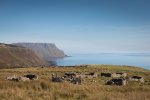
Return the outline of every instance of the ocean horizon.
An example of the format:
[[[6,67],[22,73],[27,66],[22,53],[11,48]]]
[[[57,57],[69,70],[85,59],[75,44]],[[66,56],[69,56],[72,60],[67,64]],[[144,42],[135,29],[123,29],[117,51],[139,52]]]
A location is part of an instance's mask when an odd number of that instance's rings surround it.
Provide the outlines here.
[[[113,65],[120,65],[131,66],[135,66],[147,69],[150,69],[150,53],[94,53],[96,54],[92,53],[94,54],[70,54],[69,57],[62,58],[55,60],[56,64],[60,66],[70,66],[86,64],[93,65],[91,64],[96,64]]]

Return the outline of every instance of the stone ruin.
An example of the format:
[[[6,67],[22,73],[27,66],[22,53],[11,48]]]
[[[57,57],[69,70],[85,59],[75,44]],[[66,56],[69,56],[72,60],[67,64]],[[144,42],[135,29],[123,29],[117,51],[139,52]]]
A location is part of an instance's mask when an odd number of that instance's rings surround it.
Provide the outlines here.
[[[28,74],[26,75],[23,76],[30,79],[28,80],[38,80],[38,76],[34,74]]]
[[[114,78],[106,82],[106,85],[114,85],[125,86],[127,83],[126,79],[120,78]]]
[[[69,82],[75,84],[80,84],[82,83],[82,79],[89,77],[91,78],[95,78],[97,77],[97,73],[93,72],[88,73],[84,74],[86,73],[70,72],[65,72],[63,76],[61,77],[56,74],[52,74],[52,77],[51,81],[54,82],[64,82],[62,81]],[[136,81],[144,83],[142,82],[144,82],[144,78],[140,76],[132,76],[128,78],[127,77],[127,73],[101,73],[101,75],[100,73],[101,77],[112,77],[112,79],[106,82],[106,85],[114,85],[125,86],[127,83],[127,79],[131,81]],[[38,76],[34,74],[28,73],[30,74],[27,74],[23,76],[17,76],[15,75],[9,76],[5,79],[12,81],[23,81],[38,80]]]
[[[113,73],[112,72],[111,77],[127,77],[127,73],[124,73],[120,72],[118,73]]]
[[[101,73],[101,77],[111,77],[111,73]]]
[[[118,73],[101,73],[101,77],[112,77],[114,78],[125,77],[123,78],[127,77],[127,73],[123,73],[122,72]]]
[[[56,75],[58,74],[53,75],[55,74],[52,74],[52,82],[63,82],[64,81],[69,82],[75,84],[81,84],[81,76],[79,76],[75,73],[71,72],[67,72],[63,75],[65,76],[60,77]]]
[[[63,82],[63,78],[57,76],[57,74],[52,74],[52,78],[51,81],[54,82]]]
[[[72,78],[76,76],[76,73],[72,72],[65,72],[64,77],[65,78]]]
[[[81,80],[82,82],[81,77],[77,77],[73,78],[73,80],[71,82],[71,83],[81,85]]]
[[[38,76],[34,74],[29,74],[22,76],[18,76],[14,75],[6,77],[6,80],[15,81],[24,81],[37,80],[38,78]]]
[[[19,77],[15,75],[10,76],[6,77],[6,80],[15,81],[19,81]]]
[[[144,83],[144,78],[140,76],[133,76],[129,77],[129,80],[132,81],[138,81]]]
[[[89,72],[91,73],[86,73],[85,76],[87,78],[97,78],[97,76],[98,76],[96,72]]]

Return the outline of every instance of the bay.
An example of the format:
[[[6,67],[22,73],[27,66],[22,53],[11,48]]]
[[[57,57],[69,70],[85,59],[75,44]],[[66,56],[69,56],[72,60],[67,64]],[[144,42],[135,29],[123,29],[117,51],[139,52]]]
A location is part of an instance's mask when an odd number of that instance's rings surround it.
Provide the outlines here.
[[[141,67],[146,69],[150,69],[150,53],[100,53],[96,54],[70,54],[70,57],[66,57],[64,58],[58,59],[55,61],[57,65],[62,66],[71,66],[85,64],[104,64],[119,65],[136,66]]]

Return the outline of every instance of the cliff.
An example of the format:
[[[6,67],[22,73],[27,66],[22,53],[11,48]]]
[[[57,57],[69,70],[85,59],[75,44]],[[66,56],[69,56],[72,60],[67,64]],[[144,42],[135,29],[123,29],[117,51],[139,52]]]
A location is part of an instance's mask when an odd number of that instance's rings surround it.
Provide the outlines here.
[[[65,55],[63,51],[56,47],[56,45],[52,43],[13,43],[13,45],[24,47],[28,48],[32,50],[40,57],[46,60],[46,61],[50,61],[55,58],[61,58],[65,57]]]
[[[47,63],[35,54],[32,50],[22,47],[20,47],[13,45],[0,43],[0,68],[5,68],[20,67],[25,67],[36,66],[43,65],[47,65]]]

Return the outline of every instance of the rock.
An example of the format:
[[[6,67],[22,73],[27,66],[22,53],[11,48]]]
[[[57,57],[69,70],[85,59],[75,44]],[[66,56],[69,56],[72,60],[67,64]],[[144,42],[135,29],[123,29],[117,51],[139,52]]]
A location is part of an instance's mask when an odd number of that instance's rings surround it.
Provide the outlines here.
[[[96,74],[98,73],[92,72],[85,74],[85,77],[90,78],[95,78],[99,75]]]
[[[30,79],[26,77],[20,76],[19,79],[21,81],[29,81]]]
[[[81,85],[81,77],[77,77],[73,78],[73,80],[71,82],[71,83],[79,85]]]
[[[111,77],[127,77],[127,73],[113,73],[112,72]]]
[[[38,76],[34,74],[26,74],[28,75],[24,75],[24,77],[29,78],[31,80],[38,80]]]
[[[106,85],[114,85],[125,86],[127,83],[126,79],[118,78],[116,79],[112,79],[106,82]]]
[[[138,81],[144,83],[144,78],[139,76],[133,76],[129,77],[129,80],[132,81]]]
[[[57,76],[57,73],[56,75],[52,74],[52,82],[63,82],[63,79],[62,78]]]
[[[101,77],[111,77],[111,73],[101,73]]]
[[[71,78],[77,75],[75,74],[77,73],[71,72],[65,72],[65,73],[64,77]]]
[[[19,78],[15,75],[11,75],[13,76],[9,76],[5,79],[12,81],[19,81]]]

